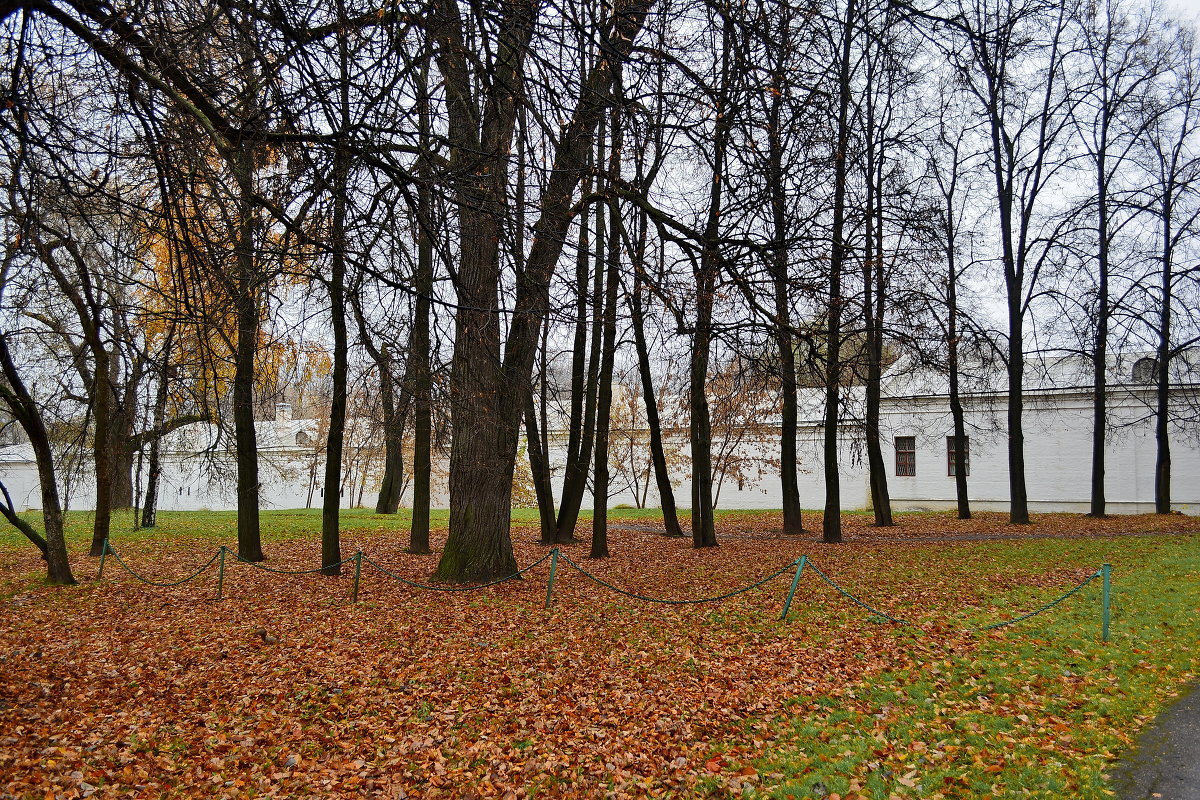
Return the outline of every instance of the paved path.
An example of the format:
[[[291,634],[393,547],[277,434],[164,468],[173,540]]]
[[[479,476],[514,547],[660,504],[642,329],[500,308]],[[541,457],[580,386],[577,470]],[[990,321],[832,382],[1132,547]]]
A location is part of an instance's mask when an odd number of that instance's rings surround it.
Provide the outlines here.
[[[1187,695],[1164,711],[1139,737],[1132,752],[1118,764],[1112,776],[1111,785],[1120,800],[1200,800],[1200,686],[1192,688]]]

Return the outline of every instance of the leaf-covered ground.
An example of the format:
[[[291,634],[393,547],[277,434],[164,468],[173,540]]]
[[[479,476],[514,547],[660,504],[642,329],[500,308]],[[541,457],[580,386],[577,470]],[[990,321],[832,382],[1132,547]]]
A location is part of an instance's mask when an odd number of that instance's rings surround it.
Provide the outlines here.
[[[778,514],[725,514],[720,521],[721,548],[701,551],[651,533],[653,518],[634,512],[612,521],[611,560],[588,561],[586,542],[562,550],[582,566],[620,587],[678,600],[737,589],[792,563],[801,553],[863,600],[917,625],[898,627],[853,605],[809,571],[804,572],[788,623],[778,621],[792,571],[748,593],[711,605],[653,605],[614,594],[560,561],[551,609],[545,609],[548,561],[517,582],[459,594],[411,589],[364,566],[358,605],[350,603],[352,568],[341,578],[275,575],[230,562],[221,602],[215,601],[217,568],[179,588],[153,588],[136,581],[109,560],[104,581],[95,581],[96,559],[73,557],[81,587],[43,587],[31,548],[5,532],[0,544],[0,796],[456,797],[619,796],[924,797],[1104,796],[1104,770],[1164,701],[1200,673],[1200,520],[1178,516],[1095,520],[1069,515],[1041,515],[1034,526],[1013,528],[995,514],[965,524],[943,514],[902,515],[897,529],[873,530],[867,517],[847,517],[848,545],[776,537]],[[117,550],[136,569],[157,580],[185,577],[233,539],[232,514],[166,514],[158,531],[114,534]],[[399,575],[425,581],[437,559],[404,554],[404,520],[348,513],[344,551],[360,550]],[[268,566],[281,569],[314,567],[319,514],[279,512],[266,515]],[[1107,561],[1115,565],[1113,638],[1101,644],[1098,581],[1049,613],[992,633],[964,633],[961,629],[1016,616],[1067,591]],[[513,536],[522,566],[546,554],[522,516]],[[1021,540],[930,542],[913,540],[981,535],[1022,536]],[[74,519],[71,547],[83,552],[87,520]]]

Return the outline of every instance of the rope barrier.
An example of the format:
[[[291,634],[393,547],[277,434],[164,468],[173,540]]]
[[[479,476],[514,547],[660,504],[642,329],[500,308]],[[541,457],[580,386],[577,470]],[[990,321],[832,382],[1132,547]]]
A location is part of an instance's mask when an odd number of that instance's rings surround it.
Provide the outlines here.
[[[202,566],[195,572],[187,577],[177,581],[165,582],[159,582],[144,577],[132,569],[108,543],[106,539],[105,546],[108,553],[131,575],[137,580],[148,585],[165,588],[175,587],[191,581],[203,574],[218,558],[219,552],[215,554]]]
[[[795,570],[780,619],[786,620],[803,570],[807,566],[838,593],[860,607],[891,622],[921,628],[917,623],[893,616],[863,601],[845,589],[804,556],[751,584],[719,595],[692,599],[674,599],[648,596],[619,587],[590,572],[557,548],[553,548],[550,552],[511,575],[484,583],[467,586],[441,586],[413,581],[392,572],[361,552],[330,566],[340,566],[350,562],[355,562],[352,602],[357,602],[362,563],[365,562],[387,577],[414,588],[445,592],[462,592],[480,590],[516,579],[550,559],[551,569],[547,585],[546,608],[550,609],[558,562],[560,558],[595,583],[624,596],[647,602],[671,605],[687,605],[716,602],[734,597],[760,587],[790,571]],[[1078,593],[1098,578],[1103,578],[1102,615],[1102,639],[1108,642],[1111,610],[1111,565],[1106,564],[1061,596],[1029,612],[1012,619],[981,626],[961,629],[965,632],[983,632],[1017,624],[1054,608]],[[220,559],[217,599],[222,598],[226,552],[235,552],[222,545],[208,561],[191,575],[177,581],[163,582],[151,580],[140,575],[127,564],[106,540],[104,544],[98,578],[103,578],[104,556],[111,554],[124,569],[137,580],[148,585],[167,588],[182,585],[199,577]],[[234,553],[237,560],[267,572],[285,575],[305,575],[323,572],[327,567],[305,570],[280,570],[247,560]]]
[[[785,573],[797,565],[797,561],[792,562],[777,571],[750,585],[721,595],[706,598],[677,600],[650,597],[622,589],[592,574],[576,563],[564,553],[560,556],[577,570],[598,584],[629,597],[649,602],[664,604],[681,605],[714,602],[730,598],[756,588]]]
[[[964,629],[965,632],[979,632],[991,630],[1015,624],[1047,611],[1051,609],[1073,596],[1097,578],[1102,576],[1104,572],[1103,568],[1094,573],[1064,595],[1034,610],[1011,620],[1006,620],[984,626]],[[1107,620],[1105,618],[1103,637],[1106,642],[1108,638]],[[1107,604],[1105,616],[1107,618]]]
[[[810,560],[807,565],[814,571],[828,584],[844,596],[859,606],[894,623],[909,625],[914,623],[889,615],[885,612],[881,611],[862,601],[847,591],[834,581],[815,565]]]

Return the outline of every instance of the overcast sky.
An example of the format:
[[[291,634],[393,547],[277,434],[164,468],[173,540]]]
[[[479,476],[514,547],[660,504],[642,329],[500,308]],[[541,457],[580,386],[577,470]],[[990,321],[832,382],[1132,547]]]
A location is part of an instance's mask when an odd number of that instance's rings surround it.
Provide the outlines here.
[[[1200,23],[1200,0],[1164,0],[1167,6],[1175,10],[1183,18],[1192,20],[1193,22]]]

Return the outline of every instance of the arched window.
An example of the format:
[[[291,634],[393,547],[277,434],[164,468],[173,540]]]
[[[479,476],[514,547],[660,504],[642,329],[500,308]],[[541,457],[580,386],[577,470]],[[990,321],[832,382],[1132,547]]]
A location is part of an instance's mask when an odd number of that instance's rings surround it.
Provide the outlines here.
[[[306,447],[311,446],[313,439],[306,431],[300,431],[295,435],[296,445],[300,447]]]
[[[1137,360],[1134,364],[1132,370],[1132,382],[1142,384],[1157,383],[1159,370],[1157,359],[1148,357]]]

